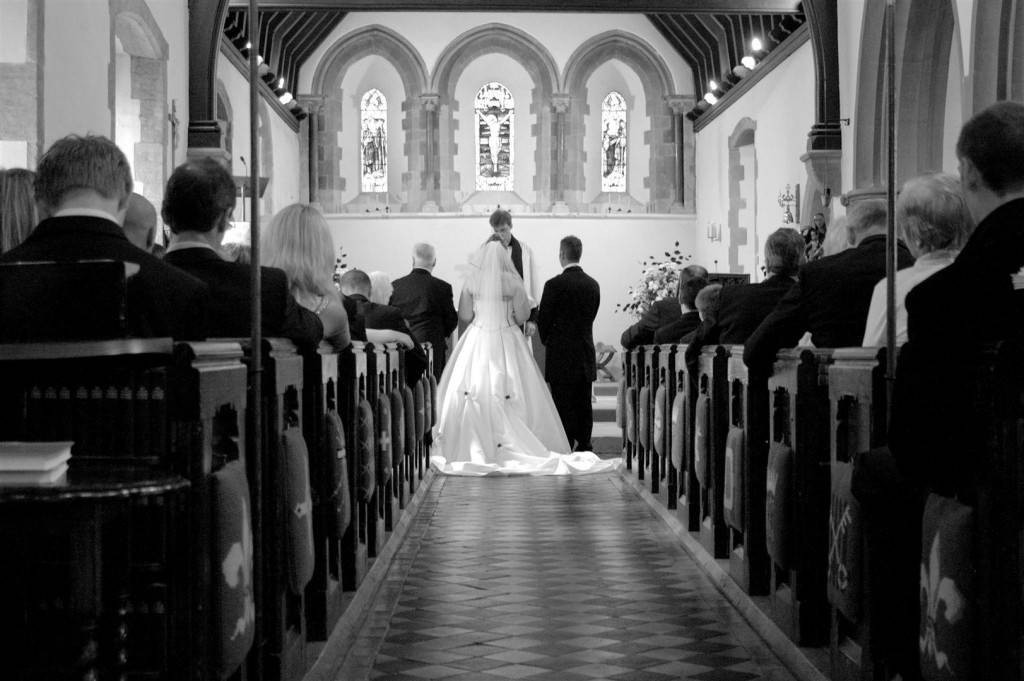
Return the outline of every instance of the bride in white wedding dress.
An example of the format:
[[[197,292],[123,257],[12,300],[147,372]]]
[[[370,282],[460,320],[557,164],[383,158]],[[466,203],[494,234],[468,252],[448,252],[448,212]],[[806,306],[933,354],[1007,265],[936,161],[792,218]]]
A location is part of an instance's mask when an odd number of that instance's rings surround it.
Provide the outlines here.
[[[460,317],[471,322],[450,356],[438,386],[440,404],[434,434],[434,453],[430,461],[443,473],[457,475],[566,475],[612,470],[620,460],[602,460],[591,452],[569,453],[571,449],[549,391],[519,326],[529,318],[531,304],[512,262],[510,253],[499,241],[487,241],[471,260],[471,270],[459,306]]]

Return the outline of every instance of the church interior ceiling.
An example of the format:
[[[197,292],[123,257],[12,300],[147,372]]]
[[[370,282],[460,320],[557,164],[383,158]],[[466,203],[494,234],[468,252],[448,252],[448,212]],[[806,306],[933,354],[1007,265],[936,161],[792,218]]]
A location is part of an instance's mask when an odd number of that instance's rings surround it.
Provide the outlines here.
[[[698,90],[708,86],[710,80],[726,79],[731,70],[750,50],[751,38],[764,40],[766,51],[783,40],[804,21],[801,3],[790,0],[561,0],[556,4],[559,12],[641,13],[648,19],[691,67]],[[258,48],[272,72],[285,78],[287,83],[295,83],[301,65],[350,11],[552,11],[551,0],[494,0],[485,4],[475,0],[274,0],[260,3],[260,30]],[[224,25],[224,33],[236,48],[244,44],[248,31],[247,0],[231,0]]]

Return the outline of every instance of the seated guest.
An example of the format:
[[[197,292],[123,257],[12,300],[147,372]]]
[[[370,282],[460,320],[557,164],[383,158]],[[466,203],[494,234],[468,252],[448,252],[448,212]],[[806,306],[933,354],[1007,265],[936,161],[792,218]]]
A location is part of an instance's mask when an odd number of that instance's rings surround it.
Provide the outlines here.
[[[269,267],[275,267],[284,271],[288,279],[291,293],[299,304],[319,315],[324,328],[324,338],[336,350],[345,349],[351,342],[348,317],[333,282],[335,245],[326,222],[319,210],[307,204],[296,203],[284,208],[273,217],[261,235],[261,260]]]
[[[174,234],[163,261],[199,278],[209,285],[210,335],[222,337],[248,337],[251,333],[251,266],[225,260],[219,250],[224,233],[228,229],[235,202],[236,189],[233,178],[224,166],[210,158],[187,162],[175,169],[168,181],[163,201],[162,216]],[[289,338],[302,350],[316,349],[323,336],[324,327],[317,314],[298,305],[290,292],[287,277],[279,268],[261,267],[261,293],[262,331],[264,336]]]
[[[907,338],[907,316],[905,301],[908,292],[918,284],[952,263],[973,229],[973,220],[965,202],[959,179],[949,174],[933,174],[911,179],[903,185],[896,204],[897,227],[915,261],[914,265],[898,272],[895,279],[896,343],[903,344]],[[866,328],[862,343],[865,347],[885,345],[887,322],[887,279],[883,278],[875,287],[868,312]]]
[[[696,307],[696,299],[701,290],[709,284],[705,277],[696,277],[683,280],[678,289],[678,305],[680,309],[681,317],[677,320],[659,328],[655,332],[652,339],[653,343],[676,343],[696,329],[701,323],[700,315]]]
[[[799,267],[804,263],[805,243],[803,238],[795,229],[781,228],[770,234],[765,243],[765,262],[768,276],[764,281],[754,284],[743,284],[726,287],[720,292],[718,313],[712,323],[703,322],[688,344],[685,353],[687,363],[692,366],[697,360],[703,347],[709,344],[743,344],[795,282]]]
[[[397,307],[370,302],[371,284],[369,276],[361,270],[352,269],[347,271],[341,276],[340,283],[341,291],[355,306],[355,317],[365,328],[368,342],[375,343],[397,342],[408,349],[406,356],[406,379],[408,384],[413,385],[427,367],[429,362],[423,349],[413,342],[408,325]]]
[[[823,256],[834,255],[847,249],[850,247],[849,236],[847,225],[847,216],[841,216],[835,220],[826,233],[822,241],[822,246]]]
[[[125,156],[113,142],[101,136],[69,136],[55,142],[40,160],[36,173],[35,196],[41,221],[23,243],[0,256],[0,262],[39,261],[117,260],[125,262],[134,273],[129,276],[126,317],[128,334],[141,337],[169,336],[185,340],[203,339],[206,335],[206,302],[210,292],[205,284],[134,246],[125,235],[122,226],[133,184],[131,170]],[[22,300],[24,306],[52,305],[54,300]]]
[[[700,290],[695,299],[695,305],[701,320],[701,325],[706,324],[713,325],[718,315],[720,304],[720,294],[724,287],[720,284],[709,284]],[[683,337],[680,342],[689,343],[693,338],[698,329],[695,329]]]
[[[126,236],[137,247],[147,252],[152,252],[156,234],[157,222],[157,213],[151,202],[140,194],[133,192],[130,197],[123,227]]]
[[[0,170],[0,254],[8,251],[23,242],[36,225],[37,217],[33,186],[35,174],[31,171],[19,168]]]
[[[370,301],[382,305],[388,305],[393,292],[393,288],[388,274],[382,271],[374,271],[369,273],[371,285]]]
[[[698,265],[690,265],[680,271],[676,298],[662,299],[654,302],[646,312],[642,315],[640,320],[626,329],[621,335],[620,343],[626,350],[654,342],[654,333],[660,328],[677,321],[681,318],[682,312],[679,303],[679,291],[684,281],[693,278],[701,278],[707,280],[708,274],[706,268]]]
[[[435,379],[440,380],[446,361],[447,339],[458,326],[458,317],[454,305],[451,284],[431,275],[436,263],[436,250],[431,244],[418,243],[413,246],[413,269],[409,274],[395,280],[389,303],[400,309],[409,324],[415,339],[421,343],[430,342],[433,349]]]
[[[885,276],[885,257],[887,210],[883,200],[867,200],[857,205],[850,211],[847,223],[851,242],[855,247],[836,255],[824,257],[801,268],[799,278],[745,343],[744,360],[750,369],[760,371],[769,371],[779,349],[794,347],[805,331],[809,331],[814,345],[820,348],[859,346],[863,337],[868,307],[875,284]],[[912,266],[912,257],[906,247],[899,244],[897,256],[897,269]]]

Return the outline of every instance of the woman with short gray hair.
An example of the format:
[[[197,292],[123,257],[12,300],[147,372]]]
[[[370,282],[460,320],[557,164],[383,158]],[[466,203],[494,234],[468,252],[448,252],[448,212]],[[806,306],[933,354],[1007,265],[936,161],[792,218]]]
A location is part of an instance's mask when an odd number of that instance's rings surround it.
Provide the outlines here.
[[[940,173],[920,176],[907,181],[900,192],[896,204],[896,221],[899,232],[915,260],[915,265],[896,272],[895,293],[896,317],[896,343],[901,344],[907,341],[907,314],[905,306],[906,295],[917,284],[953,262],[973,230],[974,223],[964,198],[959,179],[953,175]],[[886,279],[882,279],[875,287],[869,309],[862,346],[867,347],[884,345],[886,341]]]

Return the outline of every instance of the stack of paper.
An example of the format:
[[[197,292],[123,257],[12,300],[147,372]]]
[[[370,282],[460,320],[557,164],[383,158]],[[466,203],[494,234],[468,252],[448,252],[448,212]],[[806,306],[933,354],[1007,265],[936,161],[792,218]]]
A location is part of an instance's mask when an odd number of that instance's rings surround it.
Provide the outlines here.
[[[0,485],[22,485],[51,484],[63,481],[67,471],[73,442],[67,441],[43,442],[9,442],[0,442]]]

